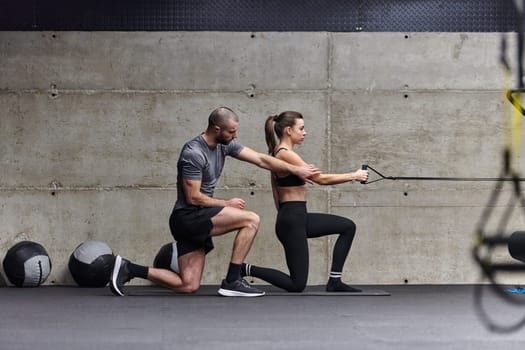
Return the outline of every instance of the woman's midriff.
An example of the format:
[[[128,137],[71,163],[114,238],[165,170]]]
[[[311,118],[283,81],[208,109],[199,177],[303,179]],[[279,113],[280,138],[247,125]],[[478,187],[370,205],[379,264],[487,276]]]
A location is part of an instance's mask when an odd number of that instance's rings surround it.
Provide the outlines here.
[[[300,201],[306,201],[307,195],[306,185],[302,185],[304,186],[282,187],[277,187],[278,194],[279,196],[279,202]]]

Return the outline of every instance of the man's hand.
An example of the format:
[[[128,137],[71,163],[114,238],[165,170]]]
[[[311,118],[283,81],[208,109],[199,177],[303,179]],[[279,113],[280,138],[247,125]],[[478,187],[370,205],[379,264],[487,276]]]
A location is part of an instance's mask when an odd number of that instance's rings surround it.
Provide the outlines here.
[[[245,207],[245,202],[243,199],[239,198],[233,198],[226,201],[226,206],[240,209],[244,209]]]
[[[316,175],[317,175],[321,173],[319,169],[312,164],[306,164],[308,165],[301,166],[297,166],[294,172],[294,174],[302,179],[306,182],[310,184],[311,184],[315,183],[309,178]]]

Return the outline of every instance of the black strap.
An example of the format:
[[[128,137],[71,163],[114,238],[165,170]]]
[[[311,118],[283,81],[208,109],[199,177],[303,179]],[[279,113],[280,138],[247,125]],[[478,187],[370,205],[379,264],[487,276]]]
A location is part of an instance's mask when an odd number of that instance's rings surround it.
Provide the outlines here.
[[[513,147],[511,143],[505,147],[503,154],[503,164],[499,181],[513,181],[514,193],[505,207],[503,214],[497,218],[497,227],[495,233],[487,232],[487,223],[491,217],[502,189],[495,186],[476,226],[476,240],[472,251],[475,262],[479,265],[482,275],[482,281],[491,282],[488,286],[500,296],[505,301],[513,304],[524,305],[525,299],[510,295],[507,291],[508,286],[501,282],[498,277],[499,273],[518,272],[522,274],[525,269],[525,264],[520,262],[504,263],[497,263],[493,261],[494,251],[497,246],[508,246],[510,238],[505,232],[509,221],[514,210],[519,207],[525,216],[525,198],[521,192],[520,183],[523,179],[518,177],[511,169],[511,162],[513,155]],[[513,93],[518,93],[519,97],[524,90],[523,79],[523,27],[525,0],[511,0],[517,14],[516,24],[517,40],[517,74],[518,90],[507,89],[506,97],[514,107],[524,116],[524,110],[519,99],[514,99]],[[507,333],[518,330],[525,325],[525,316],[515,322],[505,324],[495,321],[498,317],[494,317],[483,305],[483,293],[486,285],[479,283],[474,290],[475,309],[482,322],[492,331],[503,333]],[[510,72],[510,68],[506,59],[506,42],[502,40],[500,59],[503,68]],[[519,9],[515,1],[521,1],[523,8]],[[513,130],[513,132],[521,132],[521,130]]]
[[[273,156],[276,156],[278,152],[284,149],[284,150],[288,150],[287,148],[283,147],[282,147],[278,149],[273,153]]]

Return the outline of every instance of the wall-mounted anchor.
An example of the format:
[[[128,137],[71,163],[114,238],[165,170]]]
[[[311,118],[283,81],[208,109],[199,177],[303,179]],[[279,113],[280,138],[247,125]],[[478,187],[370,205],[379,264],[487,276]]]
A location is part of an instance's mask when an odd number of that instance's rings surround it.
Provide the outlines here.
[[[57,181],[53,180],[49,185],[51,195],[54,196],[56,195],[58,190],[60,190],[63,186]]]
[[[50,85],[49,96],[54,99],[58,97],[58,90],[56,84],[52,83]]]
[[[255,88],[256,88],[255,84],[250,84],[249,87],[249,89],[245,90],[246,93],[249,98],[254,98],[255,96]]]

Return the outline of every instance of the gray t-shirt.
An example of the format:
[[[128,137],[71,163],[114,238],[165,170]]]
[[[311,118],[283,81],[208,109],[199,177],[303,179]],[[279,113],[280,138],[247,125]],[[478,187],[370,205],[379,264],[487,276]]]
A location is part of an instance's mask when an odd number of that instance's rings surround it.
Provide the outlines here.
[[[224,164],[226,156],[237,157],[244,147],[234,139],[227,145],[218,144],[215,148],[210,148],[201,134],[188,142],[182,148],[177,165],[178,172],[177,179],[177,200],[174,209],[178,209],[188,207],[182,187],[182,179],[201,180],[200,192],[213,198],[215,187],[221,174]]]

